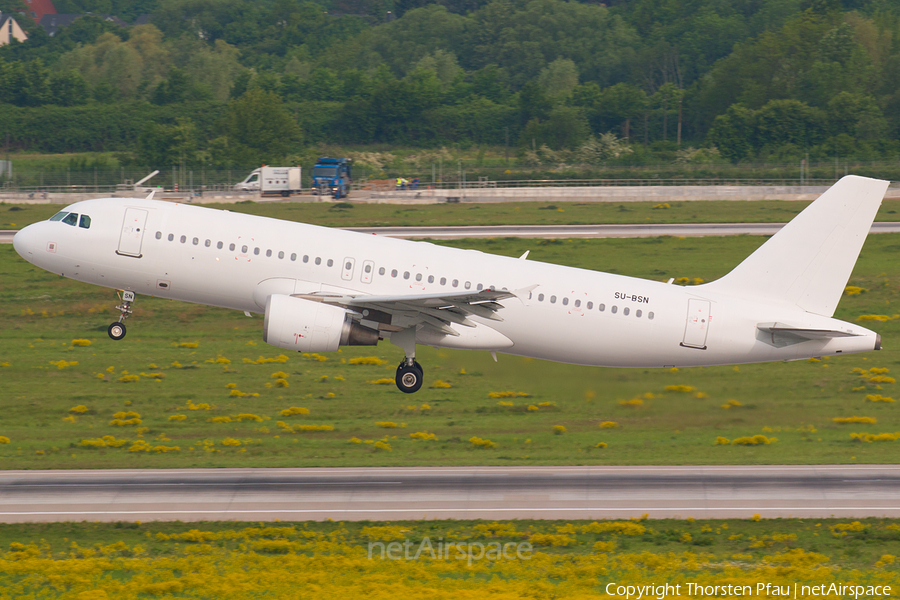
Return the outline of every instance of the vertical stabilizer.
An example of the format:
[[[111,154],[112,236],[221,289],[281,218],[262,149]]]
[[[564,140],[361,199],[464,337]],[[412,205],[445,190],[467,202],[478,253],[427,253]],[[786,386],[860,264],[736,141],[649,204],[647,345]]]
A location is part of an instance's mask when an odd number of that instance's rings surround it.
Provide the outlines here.
[[[805,311],[829,317],[833,315],[888,186],[890,182],[856,176],[846,176],[830,188],[726,276],[707,285],[709,290],[769,302],[781,302],[796,305]]]

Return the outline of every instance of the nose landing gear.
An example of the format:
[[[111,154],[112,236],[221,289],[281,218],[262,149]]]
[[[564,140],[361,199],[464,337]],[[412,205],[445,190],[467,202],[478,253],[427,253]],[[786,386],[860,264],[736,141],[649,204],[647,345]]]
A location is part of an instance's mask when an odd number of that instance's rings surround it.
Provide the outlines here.
[[[135,299],[135,293],[131,291],[124,291],[121,298],[121,304],[115,307],[120,311],[119,320],[111,324],[108,329],[108,334],[110,338],[117,341],[123,339],[126,334],[126,328],[123,321],[132,313],[131,306]]]

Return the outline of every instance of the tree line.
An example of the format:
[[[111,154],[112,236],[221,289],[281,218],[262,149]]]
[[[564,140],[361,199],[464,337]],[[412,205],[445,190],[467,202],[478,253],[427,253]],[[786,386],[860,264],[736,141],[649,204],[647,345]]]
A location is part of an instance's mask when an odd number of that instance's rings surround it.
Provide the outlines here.
[[[8,136],[10,147],[50,152],[116,150],[145,165],[188,164],[241,165],[280,160],[314,144],[437,146],[448,145],[509,145],[526,161],[549,162],[562,156],[587,162],[636,162],[679,157],[684,160],[781,161],[835,157],[890,158],[900,154],[900,93],[893,82],[900,63],[900,8],[875,0],[640,0],[610,5],[562,0],[382,0],[374,2],[342,0],[58,0],[59,12],[104,11],[129,17],[150,13],[152,23],[125,29],[88,15],[50,37],[32,23],[29,41],[0,47],[0,135]],[[21,0],[0,0],[0,10],[11,11]]]

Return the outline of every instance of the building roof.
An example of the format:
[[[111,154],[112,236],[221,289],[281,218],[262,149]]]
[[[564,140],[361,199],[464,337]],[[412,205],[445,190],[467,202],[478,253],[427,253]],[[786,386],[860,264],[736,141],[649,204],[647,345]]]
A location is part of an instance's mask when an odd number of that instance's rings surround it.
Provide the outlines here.
[[[41,19],[46,15],[51,14],[56,14],[56,10],[52,0],[22,0],[28,7],[27,13],[33,18],[36,23],[40,23]]]
[[[118,17],[112,15],[98,14],[94,15],[90,14],[54,14],[50,15],[46,15],[41,19],[40,24],[50,37],[54,36],[61,28],[69,26],[77,19],[84,16],[93,16],[115,24],[121,27],[128,27],[127,23]]]
[[[0,13],[0,46],[10,43],[12,37],[13,38],[21,42],[27,41],[28,36],[24,31],[19,24],[11,15],[7,15]]]
[[[48,35],[53,36],[59,29],[70,25],[78,18],[83,15],[77,14],[55,14],[49,14],[40,19],[39,24],[45,30]]]

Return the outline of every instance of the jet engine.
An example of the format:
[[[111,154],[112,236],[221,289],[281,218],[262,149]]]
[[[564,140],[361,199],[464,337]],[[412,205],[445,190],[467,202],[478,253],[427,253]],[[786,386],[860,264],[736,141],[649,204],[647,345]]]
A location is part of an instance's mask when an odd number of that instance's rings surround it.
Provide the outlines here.
[[[285,349],[303,352],[321,352],[336,351],[340,345],[376,345],[379,340],[379,332],[354,322],[350,313],[343,308],[323,303],[293,297],[287,295],[275,294],[268,297],[266,303],[263,338],[266,343]]]

